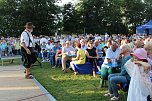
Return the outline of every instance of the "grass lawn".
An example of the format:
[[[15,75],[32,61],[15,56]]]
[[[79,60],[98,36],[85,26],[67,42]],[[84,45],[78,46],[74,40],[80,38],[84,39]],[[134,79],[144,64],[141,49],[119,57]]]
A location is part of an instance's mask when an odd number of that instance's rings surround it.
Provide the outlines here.
[[[110,99],[106,97],[103,96],[103,95],[107,89],[108,88],[99,88],[99,86],[100,78],[98,77],[95,78],[89,75],[79,75],[75,76],[71,70],[70,72],[65,74],[65,73],[62,72],[61,68],[51,68],[49,64],[50,63],[43,63],[43,68],[41,68],[34,66],[31,71],[34,76],[49,92],[55,97],[57,101],[110,101]],[[120,99],[122,99],[118,101],[125,101],[124,96],[122,95],[120,95]]]

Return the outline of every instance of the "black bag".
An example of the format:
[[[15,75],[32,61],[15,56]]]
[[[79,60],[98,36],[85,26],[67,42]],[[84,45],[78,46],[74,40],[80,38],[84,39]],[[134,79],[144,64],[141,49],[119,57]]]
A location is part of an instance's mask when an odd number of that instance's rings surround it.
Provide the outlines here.
[[[37,60],[36,51],[35,53],[34,49],[33,47],[31,51],[30,49],[31,53],[31,59],[33,65]]]

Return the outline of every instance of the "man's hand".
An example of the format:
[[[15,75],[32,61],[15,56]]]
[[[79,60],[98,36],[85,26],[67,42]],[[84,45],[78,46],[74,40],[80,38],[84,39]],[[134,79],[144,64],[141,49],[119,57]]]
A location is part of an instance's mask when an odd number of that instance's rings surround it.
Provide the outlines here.
[[[26,49],[27,54],[31,55],[31,51],[27,48]]]
[[[122,58],[122,51],[118,56],[117,60],[121,60]]]

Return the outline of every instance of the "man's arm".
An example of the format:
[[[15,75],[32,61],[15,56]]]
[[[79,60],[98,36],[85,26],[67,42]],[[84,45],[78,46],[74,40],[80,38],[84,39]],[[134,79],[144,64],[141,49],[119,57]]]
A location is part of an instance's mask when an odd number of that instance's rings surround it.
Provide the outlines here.
[[[62,55],[66,55],[68,52],[65,51],[65,47],[63,47],[62,50]]]
[[[31,52],[26,46],[24,41],[23,43],[22,41],[21,46],[26,50],[27,54],[31,54]]]

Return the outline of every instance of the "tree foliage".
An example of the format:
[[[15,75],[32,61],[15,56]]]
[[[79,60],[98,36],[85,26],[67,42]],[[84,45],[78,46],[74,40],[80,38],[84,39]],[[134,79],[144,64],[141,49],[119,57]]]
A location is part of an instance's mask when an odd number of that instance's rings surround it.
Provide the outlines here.
[[[73,8],[74,10],[70,13],[76,12],[75,15],[73,14],[74,15],[70,17],[71,20],[66,21],[66,26],[62,26],[68,29],[67,25],[68,26],[72,26],[72,24],[79,24],[80,27],[79,28],[75,27],[70,28],[70,30],[72,30],[76,32],[79,30],[82,34],[84,28],[87,33],[103,33],[107,32],[112,34],[113,33],[121,33],[126,34],[131,33],[135,33],[135,30],[136,26],[140,25],[146,22],[151,19],[152,15],[151,11],[152,5],[152,0],[80,0],[80,3]],[[79,13],[79,20],[74,20],[77,22],[71,23],[72,20],[76,18]],[[74,29],[77,28],[77,30]]]
[[[30,21],[33,22],[36,27],[34,32],[36,33],[34,34],[46,34],[48,35],[54,32],[56,28],[55,27],[56,23],[55,22],[57,19],[56,15],[58,14],[59,8],[53,3],[56,1],[52,0],[2,0],[5,1],[0,4],[2,5],[0,9],[1,13],[1,18],[0,22],[2,33],[3,34],[11,34],[16,35],[16,36],[20,34],[24,28],[22,27],[24,26],[26,22]]]
[[[135,33],[135,29],[137,26],[149,21],[152,17],[152,0],[80,0],[80,2],[76,5],[75,5],[71,3],[65,4],[66,5],[60,7],[56,5],[55,4],[56,0],[0,0],[0,34],[14,36],[18,36],[24,29],[24,24],[28,21],[32,21],[36,27],[34,32],[38,35],[43,34],[45,34],[50,35],[54,33],[58,30],[61,30],[58,32],[67,33],[97,33],[102,34],[106,32],[111,33],[121,33],[126,34],[131,33]]]

